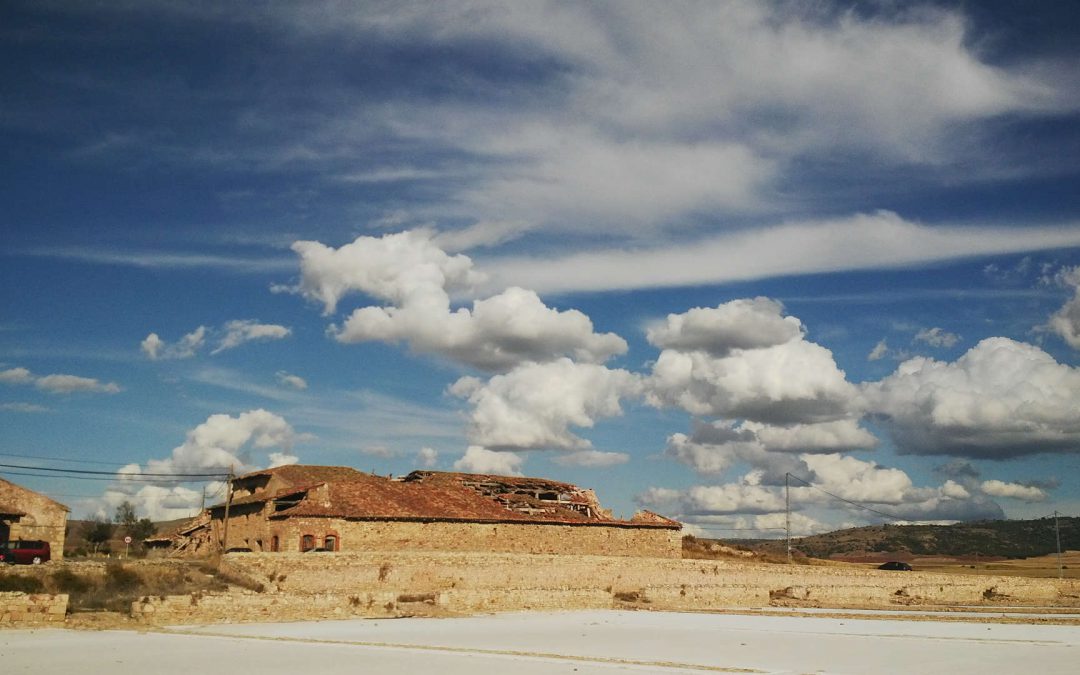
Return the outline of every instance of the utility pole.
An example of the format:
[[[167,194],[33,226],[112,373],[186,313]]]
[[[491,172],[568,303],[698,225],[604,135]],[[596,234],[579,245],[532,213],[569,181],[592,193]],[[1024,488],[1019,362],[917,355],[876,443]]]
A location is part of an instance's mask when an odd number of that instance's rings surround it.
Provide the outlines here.
[[[234,472],[232,466],[230,466],[227,481],[227,492],[225,504],[224,515],[223,532],[221,546],[222,552],[227,551],[227,543],[229,524],[229,517],[232,494],[232,488]]]
[[[1059,575],[1059,579],[1063,579],[1063,570],[1061,552],[1060,531],[1058,517],[1058,513],[1055,509],[1054,515],[1054,519],[1056,540],[1057,558]]]
[[[791,531],[790,508],[790,473],[785,473],[785,488],[786,540],[787,563],[792,564]]]

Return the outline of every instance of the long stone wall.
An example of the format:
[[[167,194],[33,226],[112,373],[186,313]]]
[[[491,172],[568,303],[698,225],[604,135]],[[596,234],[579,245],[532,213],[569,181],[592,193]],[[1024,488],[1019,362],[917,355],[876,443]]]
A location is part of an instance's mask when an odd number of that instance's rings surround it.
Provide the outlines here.
[[[444,553],[373,552],[369,553],[229,554],[223,563],[230,571],[266,585],[265,593],[150,597],[133,604],[132,614],[143,621],[158,623],[277,620],[521,610],[588,609],[631,607],[676,610],[699,610],[783,606],[898,608],[909,605],[1080,605],[1080,585],[1076,581],[878,571],[846,568],[749,564],[740,562],[576,556]]]
[[[0,592],[0,627],[22,627],[56,625],[64,624],[69,597],[65,594],[56,595],[44,594],[29,594],[18,592]]]
[[[283,521],[265,520],[259,512],[253,510],[231,516],[227,547],[249,547],[254,551],[270,551],[275,536],[281,552],[299,552],[302,537],[309,534],[316,546],[324,546],[327,536],[336,537],[339,552],[398,551],[473,551],[514,553],[592,555],[673,558],[681,558],[681,531],[652,527],[625,527],[586,525],[552,525],[544,524],[378,521],[358,521],[330,518],[291,518]]]

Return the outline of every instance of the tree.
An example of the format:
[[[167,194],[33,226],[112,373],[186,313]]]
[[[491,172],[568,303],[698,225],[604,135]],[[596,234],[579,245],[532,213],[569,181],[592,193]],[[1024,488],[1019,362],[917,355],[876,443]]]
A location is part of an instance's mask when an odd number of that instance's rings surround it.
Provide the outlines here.
[[[114,520],[117,524],[121,524],[130,529],[136,523],[137,519],[134,506],[132,503],[126,500],[119,504],[116,508]]]
[[[114,525],[106,520],[102,519],[93,519],[84,536],[87,542],[93,545],[93,549],[95,553],[99,550],[100,546],[111,539],[114,529]]]
[[[156,527],[149,518],[142,518],[126,529],[136,542],[140,542],[156,533]]]

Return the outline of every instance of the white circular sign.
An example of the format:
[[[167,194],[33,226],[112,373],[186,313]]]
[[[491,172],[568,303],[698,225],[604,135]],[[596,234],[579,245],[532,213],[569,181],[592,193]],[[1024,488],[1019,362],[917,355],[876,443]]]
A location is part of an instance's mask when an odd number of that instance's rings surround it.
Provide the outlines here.
[[[132,541],[132,537],[130,536],[125,536],[124,541],[126,544],[130,544]]]

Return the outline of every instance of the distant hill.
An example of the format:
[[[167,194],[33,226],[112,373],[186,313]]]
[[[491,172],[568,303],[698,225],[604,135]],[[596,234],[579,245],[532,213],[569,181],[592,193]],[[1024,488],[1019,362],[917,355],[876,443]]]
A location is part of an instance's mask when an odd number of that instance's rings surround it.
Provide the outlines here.
[[[866,556],[877,553],[918,555],[922,556],[933,555],[961,557],[972,556],[1010,558],[1036,557],[1056,552],[1054,518],[969,522],[950,525],[881,525],[847,529],[792,540],[792,548],[805,555],[817,558]],[[1080,550],[1080,517],[1060,517],[1059,522],[1062,550]],[[781,554],[785,553],[785,542],[781,540],[729,540],[733,543],[768,553]]]

